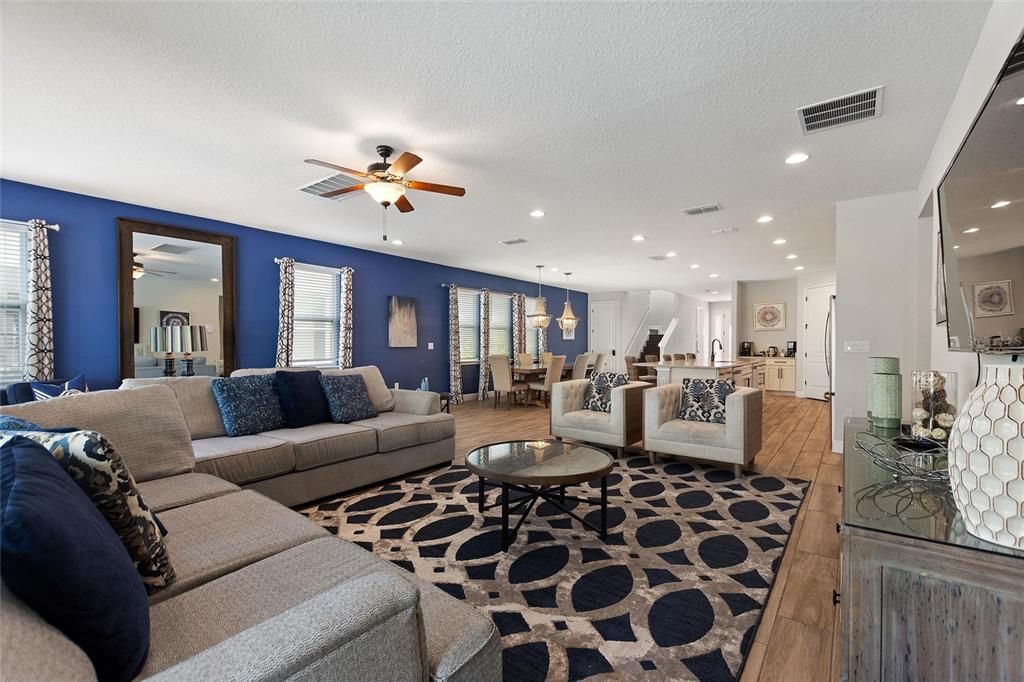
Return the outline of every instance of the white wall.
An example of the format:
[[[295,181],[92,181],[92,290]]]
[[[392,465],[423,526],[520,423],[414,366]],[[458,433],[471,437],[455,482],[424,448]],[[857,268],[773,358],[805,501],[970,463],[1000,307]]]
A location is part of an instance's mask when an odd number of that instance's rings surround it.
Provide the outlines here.
[[[674,316],[678,318],[678,324],[673,334],[669,337],[668,342],[663,348],[663,353],[673,354],[678,353],[696,352],[696,316],[698,307],[703,307],[706,313],[708,309],[708,303],[687,295],[679,293],[676,296],[676,306]],[[705,342],[705,350],[708,344]]]
[[[796,277],[781,280],[747,281],[738,282],[736,335],[738,342],[753,341],[755,345],[755,352],[766,351],[769,346],[776,346],[781,354],[784,354],[787,341],[798,341],[798,294]],[[754,305],[763,303],[784,303],[786,307],[785,329],[779,331],[754,331]]]
[[[149,343],[149,329],[159,324],[159,311],[177,311],[190,313],[190,323],[207,325],[208,350],[197,354],[206,357],[209,365],[222,361],[219,304],[221,293],[221,284],[203,280],[180,280],[144,276],[134,282],[134,305],[139,308],[140,320],[140,346],[147,355],[152,352]]]
[[[676,314],[677,302],[677,294],[669,291],[661,290],[650,291],[649,298],[650,313],[648,319],[648,326],[652,328],[658,328],[663,332]]]
[[[833,426],[833,442],[842,440],[843,419],[847,416],[863,416],[866,412],[867,356],[894,356],[900,358],[903,377],[904,414],[909,415],[911,400],[910,379],[914,369],[927,369],[929,364],[930,284],[931,223],[917,218],[917,193],[912,191],[841,202],[836,205],[836,268],[837,302],[836,306],[835,415]],[[849,341],[869,342],[870,352],[846,352],[843,345]]]

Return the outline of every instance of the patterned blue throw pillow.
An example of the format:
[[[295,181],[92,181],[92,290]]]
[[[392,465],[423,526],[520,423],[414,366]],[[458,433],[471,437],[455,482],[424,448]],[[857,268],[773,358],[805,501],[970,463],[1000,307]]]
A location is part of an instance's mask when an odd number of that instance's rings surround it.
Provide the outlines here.
[[[27,420],[9,415],[0,415],[0,431],[41,431],[45,429]]]
[[[583,404],[583,409],[611,413],[611,393],[612,389],[629,383],[626,375],[613,372],[598,372],[591,376]]]
[[[369,397],[365,381],[362,376],[355,374],[349,375],[320,375],[320,382],[327,400],[332,420],[336,423],[346,423],[376,417],[378,413]]]
[[[681,382],[681,397],[678,418],[689,421],[693,421],[722,424],[726,422],[726,398],[736,390],[733,380],[685,378]]]
[[[233,437],[256,434],[286,427],[286,422],[279,399],[276,386],[276,377],[272,374],[214,379],[212,383],[212,391],[220,411],[227,435]]]
[[[33,396],[35,401],[46,400],[86,392],[88,388],[83,375],[81,374],[65,382],[58,383],[52,382],[41,382],[37,381],[29,382]]]

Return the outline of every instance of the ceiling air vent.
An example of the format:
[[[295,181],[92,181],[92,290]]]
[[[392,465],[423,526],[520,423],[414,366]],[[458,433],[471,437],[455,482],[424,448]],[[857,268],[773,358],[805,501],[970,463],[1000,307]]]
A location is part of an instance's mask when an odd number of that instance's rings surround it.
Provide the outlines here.
[[[661,261],[666,260],[667,257],[663,255],[657,255],[653,256],[649,256],[649,259],[653,261]]]
[[[176,255],[181,255],[194,251],[196,247],[192,247],[167,243],[163,243],[148,250],[153,252]]]
[[[879,117],[882,112],[882,104],[884,85],[879,87],[850,94],[839,98],[802,107],[797,110],[803,132],[807,134],[844,125],[855,122]]]
[[[728,227],[724,228],[720,228],[714,229],[710,232],[716,235],[721,234],[725,234],[739,232],[738,228],[734,227]]]
[[[527,243],[527,240],[522,238],[517,237],[517,238],[508,239],[504,240],[499,240],[499,243],[507,246],[516,245]]]
[[[299,191],[317,196],[329,191],[353,186],[362,183],[359,179],[349,177],[343,174],[335,174],[322,179],[306,186],[300,187]],[[336,201],[342,200],[358,194],[358,192],[351,192],[332,197],[329,199]]]
[[[721,210],[721,206],[718,203],[700,206],[683,209],[683,212],[689,215],[698,215],[708,213],[716,212]]]

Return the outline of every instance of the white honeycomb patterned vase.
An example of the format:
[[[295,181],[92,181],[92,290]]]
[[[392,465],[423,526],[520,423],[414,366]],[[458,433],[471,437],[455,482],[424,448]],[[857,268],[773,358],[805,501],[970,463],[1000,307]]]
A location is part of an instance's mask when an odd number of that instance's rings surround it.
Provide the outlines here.
[[[1007,546],[1024,549],[1024,367],[1013,365],[989,365],[984,368],[983,382],[972,391],[950,433],[949,446],[950,483],[955,503],[963,518],[965,528],[972,534],[985,540]]]

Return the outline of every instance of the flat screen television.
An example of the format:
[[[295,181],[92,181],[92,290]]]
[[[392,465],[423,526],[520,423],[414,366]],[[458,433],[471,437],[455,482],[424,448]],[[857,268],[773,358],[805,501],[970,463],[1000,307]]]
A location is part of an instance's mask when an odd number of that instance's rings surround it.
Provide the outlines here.
[[[949,350],[991,353],[1024,353],[1024,39],[1013,50],[967,136],[938,188],[940,228],[940,265],[937,278],[938,322],[946,315]]]

